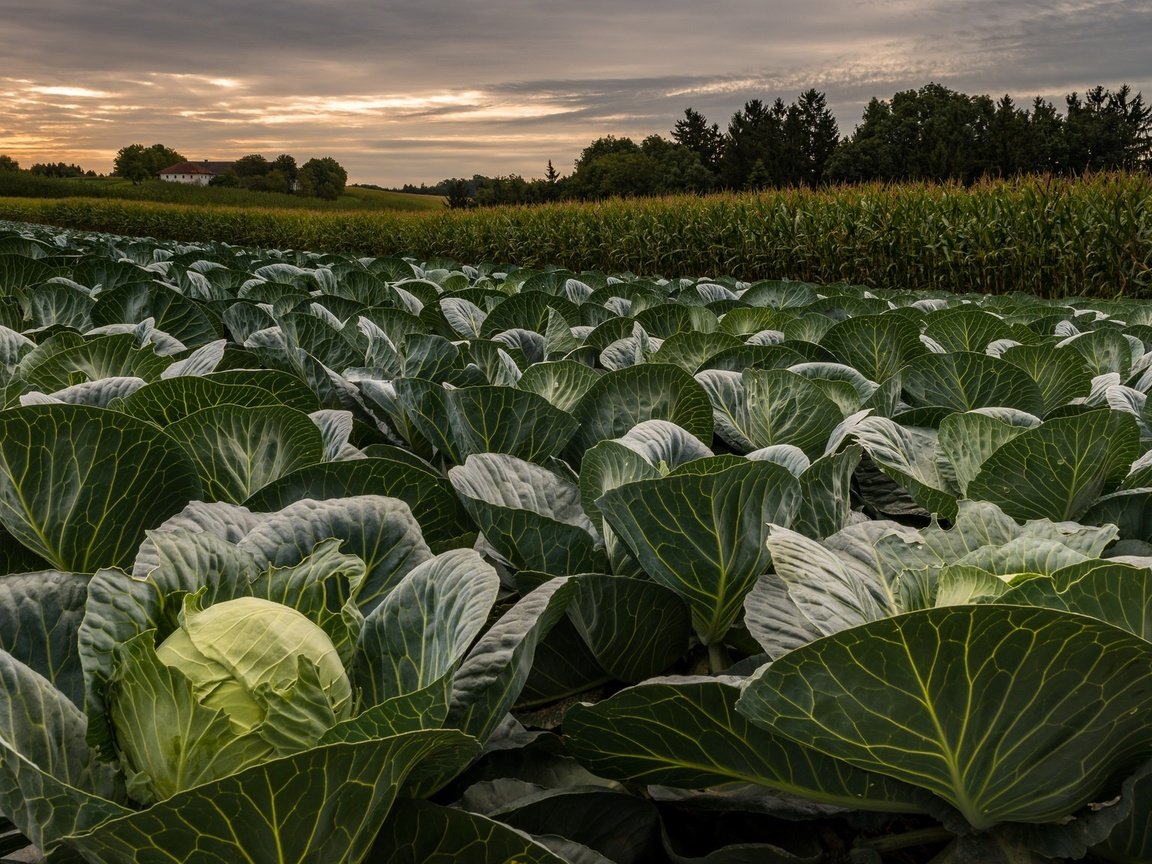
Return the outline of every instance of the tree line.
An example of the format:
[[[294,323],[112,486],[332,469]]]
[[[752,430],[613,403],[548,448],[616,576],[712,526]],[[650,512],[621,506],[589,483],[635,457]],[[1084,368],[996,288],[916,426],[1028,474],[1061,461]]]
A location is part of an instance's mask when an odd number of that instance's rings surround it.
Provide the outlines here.
[[[598,138],[583,149],[570,174],[562,176],[549,160],[544,177],[530,180],[514,175],[446,179],[434,185],[405,185],[397,191],[442,195],[450,207],[540,203],[565,199],[594,200],[610,197],[815,186],[875,181],[974,182],[982,178],[1038,174],[1073,176],[1096,171],[1146,171],[1152,169],[1152,108],[1126,84],[1113,91],[1102,86],[1066,95],[1063,114],[1050,102],[1037,96],[1028,107],[1017,106],[1010,97],[970,96],[934,82],[920,88],[898,92],[889,100],[871,99],[852,135],[843,136],[822,92],[810,87],[794,101],[750,99],[732,115],[725,129],[690,107],[666,137],[653,133],[639,142],[611,135]],[[335,199],[344,191],[348,173],[330,156],[299,165],[286,153],[272,160],[251,153],[211,184]],[[114,174],[138,183],[157,176],[163,168],[186,159],[168,146],[133,144],[117,152]],[[80,166],[32,166],[47,176],[73,176]],[[0,154],[0,171],[20,169],[12,158]]]
[[[56,163],[35,163],[28,169],[29,173],[35,176],[57,178],[73,178],[86,176],[95,177],[96,173],[90,170],[86,172],[77,164],[67,164],[61,161]],[[18,162],[8,155],[0,154],[0,173],[8,172],[13,173],[21,170]]]
[[[335,159],[328,157],[312,158],[299,167],[293,155],[281,154],[271,161],[260,154],[250,154],[236,161],[227,171],[212,178],[207,185],[319,197],[334,200],[345,191],[348,172]],[[120,149],[114,158],[112,175],[129,180],[134,184],[159,179],[162,169],[188,160],[181,153],[163,144],[144,145],[132,144]],[[33,164],[28,173],[44,177],[71,178],[97,175],[92,171],[84,171],[79,166],[61,163]],[[16,172],[21,170],[18,162],[9,156],[0,154],[0,172]]]
[[[545,178],[526,180],[518,175],[446,179],[433,186],[403,186],[400,191],[444,195],[450,207],[535,203],[564,199],[595,200],[609,197],[814,186],[875,181],[974,182],[982,178],[1040,174],[1075,176],[1097,171],[1136,171],[1152,169],[1152,108],[1126,84],[1113,91],[1101,86],[1066,96],[1063,115],[1049,102],[1037,96],[1028,107],[1018,107],[1007,94],[996,101],[986,95],[970,96],[933,82],[920,88],[896,93],[890,100],[871,99],[852,135],[843,136],[822,92],[810,88],[789,104],[751,99],[732,115],[725,130],[690,107],[666,137],[654,134],[637,143],[628,137],[604,136],[593,141],[581,152],[570,175],[560,177],[549,160]]]
[[[211,179],[208,185],[288,194],[292,193],[334,200],[345,191],[347,180],[347,171],[332,157],[313,158],[299,167],[294,157],[288,154],[281,154],[271,161],[260,154],[250,154],[236,161],[231,169]]]
[[[249,154],[235,161],[228,170],[211,178],[208,185],[287,194],[298,194],[334,200],[345,190],[348,172],[332,157],[312,158],[299,167],[293,155],[283,153],[271,161],[261,154]],[[114,160],[114,176],[120,176],[138,183],[148,179],[157,179],[164,168],[189,160],[178,152],[159,143],[148,147],[134,143],[119,150]]]

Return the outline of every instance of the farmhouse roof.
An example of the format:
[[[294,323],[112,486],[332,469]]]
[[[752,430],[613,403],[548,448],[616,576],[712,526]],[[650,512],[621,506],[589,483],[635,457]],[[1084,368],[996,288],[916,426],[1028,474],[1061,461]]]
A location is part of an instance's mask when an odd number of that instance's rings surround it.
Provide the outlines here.
[[[186,161],[169,166],[161,170],[160,174],[193,174],[216,175],[222,174],[234,167],[235,162],[211,161],[205,160],[196,162]]]

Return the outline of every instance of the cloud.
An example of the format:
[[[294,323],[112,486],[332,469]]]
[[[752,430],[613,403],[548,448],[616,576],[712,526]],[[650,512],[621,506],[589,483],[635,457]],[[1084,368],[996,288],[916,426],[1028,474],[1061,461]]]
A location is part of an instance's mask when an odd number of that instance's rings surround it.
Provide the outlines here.
[[[1127,82],[1152,97],[1147,45],[1152,44],[1152,5],[1145,0],[829,0],[719,0],[706,4],[681,0],[393,0],[386,4],[364,0],[260,0],[171,4],[131,0],[10,0],[0,37],[0,117],[0,149],[23,162],[69,160],[106,172],[117,149],[130,143],[166,143],[193,158],[231,158],[254,152],[336,156],[356,181],[398,184],[480,173],[540,176],[548,159],[565,171],[586,144],[600,135],[666,134],[689,105],[721,125],[749,98],[792,100],[808,86],[822,90],[846,133],[856,124],[868,100],[935,81],[968,93],[1010,94],[1023,101],[1038,93],[1061,104],[1066,92]]]

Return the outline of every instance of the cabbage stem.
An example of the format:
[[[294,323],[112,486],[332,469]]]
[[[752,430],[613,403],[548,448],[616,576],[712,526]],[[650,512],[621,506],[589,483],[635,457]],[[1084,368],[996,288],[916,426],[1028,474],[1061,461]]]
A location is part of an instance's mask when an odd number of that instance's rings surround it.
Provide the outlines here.
[[[708,645],[709,672],[713,675],[719,675],[732,664],[723,643],[715,642]]]

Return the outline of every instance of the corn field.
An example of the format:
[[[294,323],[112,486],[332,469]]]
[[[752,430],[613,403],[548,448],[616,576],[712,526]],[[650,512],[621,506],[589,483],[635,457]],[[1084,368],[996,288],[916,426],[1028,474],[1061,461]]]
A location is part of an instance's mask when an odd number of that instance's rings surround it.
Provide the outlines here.
[[[88,230],[188,241],[220,240],[239,245],[319,250],[377,256],[412,255],[422,259],[436,257],[666,276],[728,274],[744,279],[781,278],[827,283],[840,281],[880,288],[995,293],[1025,292],[1039,296],[1152,297],[1152,176],[1107,174],[1081,179],[1030,178],[982,183],[975,186],[880,185],[644,199],[419,213],[348,213],[189,206],[87,199],[38,200],[0,199],[0,218]]]

